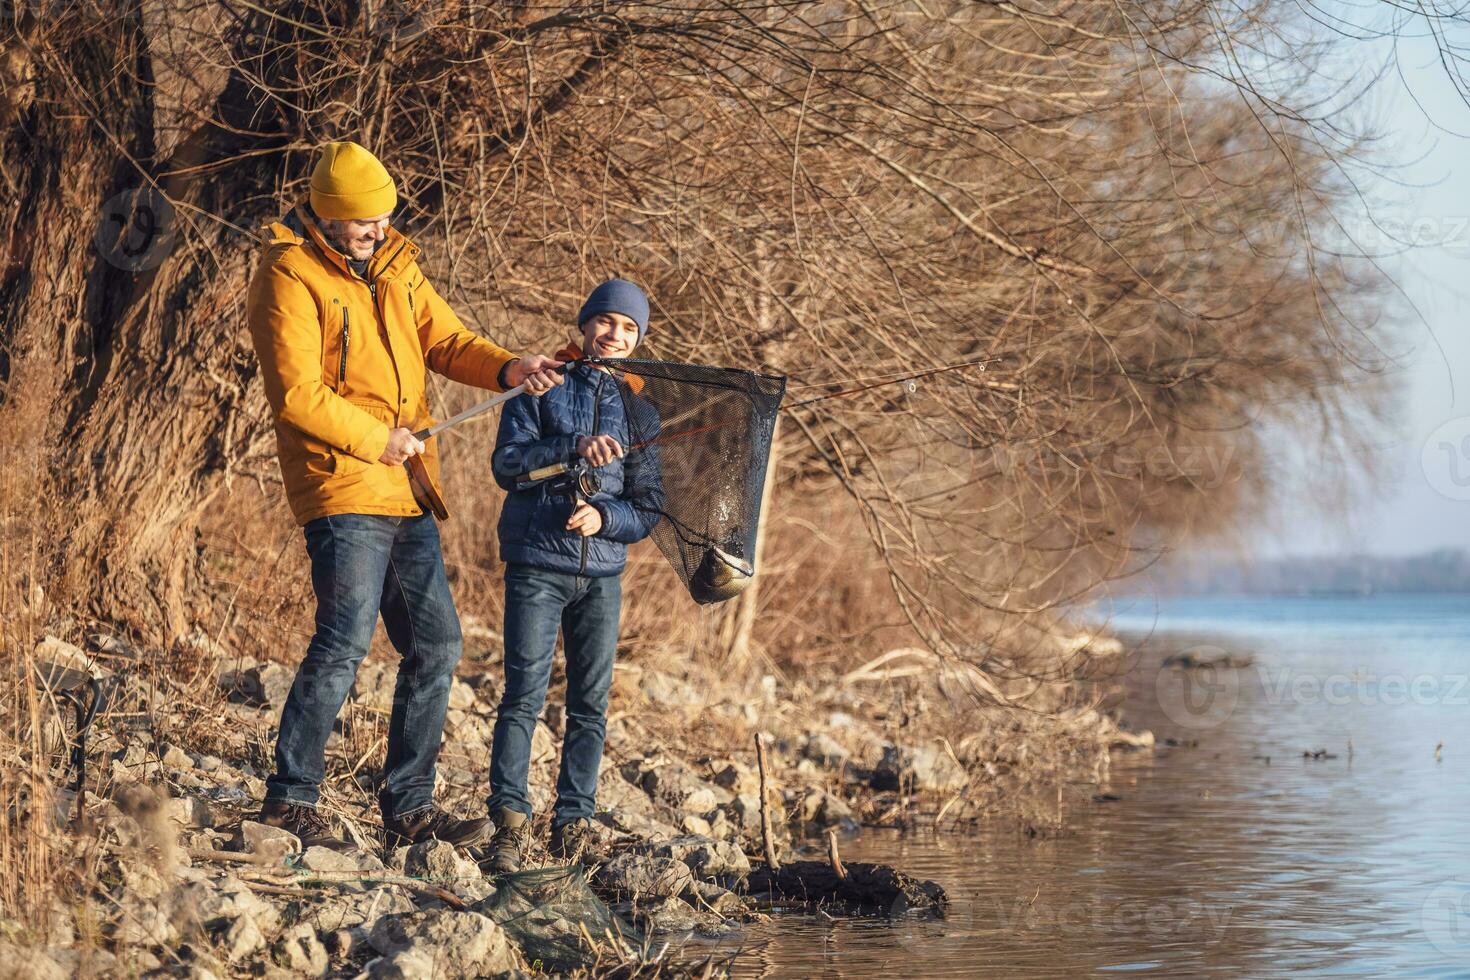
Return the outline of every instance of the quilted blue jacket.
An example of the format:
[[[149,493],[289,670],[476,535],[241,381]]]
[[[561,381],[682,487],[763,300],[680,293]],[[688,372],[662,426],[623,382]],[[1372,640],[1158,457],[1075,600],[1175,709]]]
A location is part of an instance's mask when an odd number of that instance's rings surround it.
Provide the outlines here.
[[[664,499],[656,444],[633,448],[624,402],[637,414],[637,428],[646,443],[658,436],[659,419],[652,405],[629,393],[626,383],[613,375],[575,361],[567,370],[565,383],[538,397],[516,397],[502,411],[492,467],[497,484],[507,492],[498,527],[501,560],[567,573],[598,577],[620,574],[625,565],[627,545],[645,538],[659,519]],[[549,480],[527,485],[523,480],[530,472],[557,463],[574,463],[579,436],[612,435],[625,449],[627,455],[596,469],[602,489],[588,500],[602,515],[603,527],[589,538],[564,528],[575,504],[571,496],[548,493]]]

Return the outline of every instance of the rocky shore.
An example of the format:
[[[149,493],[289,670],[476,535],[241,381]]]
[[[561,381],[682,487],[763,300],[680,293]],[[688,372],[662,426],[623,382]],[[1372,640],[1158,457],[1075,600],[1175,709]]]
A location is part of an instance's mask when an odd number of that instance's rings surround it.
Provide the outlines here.
[[[234,657],[207,648],[174,652],[174,659],[203,665],[194,672],[144,669],[145,658],[115,640],[92,636],[82,649],[49,637],[34,653],[42,692],[87,691],[93,677],[109,699],[87,733],[85,792],[37,794],[15,805],[44,809],[54,830],[53,851],[69,872],[31,930],[8,918],[0,976],[478,976],[580,972],[590,975],[675,975],[712,966],[680,950],[686,936],[722,936],[765,914],[771,892],[810,872],[810,898],[841,910],[848,900],[881,903],[908,889],[908,904],[943,906],[943,895],[893,869],[841,866],[836,841],[864,826],[988,819],[1005,812],[1026,821],[1025,788],[1042,776],[1106,787],[1109,752],[1149,746],[1148,734],[1128,732],[1086,705],[1040,713],[998,709],[955,712],[945,670],[874,679],[848,676],[821,690],[784,688],[769,675],[744,682],[680,676],[649,664],[619,664],[595,822],[602,861],[584,876],[548,861],[543,823],[527,873],[497,882],[481,874],[474,853],[436,841],[385,852],[372,790],[392,698],[393,664],[367,663],[331,740],[323,805],[357,845],[347,853],[302,847],[291,835],[249,820],[263,796],[276,720],[293,675],[289,666]],[[482,812],[499,665],[471,659],[455,679],[440,771],[440,803],[463,814]],[[539,815],[550,809],[561,720],[554,693],[533,741],[532,796]],[[831,857],[788,866],[781,875],[765,865],[761,789],[752,735],[765,732],[771,847],[784,864],[803,842],[833,836]],[[47,738],[61,760],[76,728],[68,710],[58,710]],[[1090,639],[1101,656],[1115,655],[1105,640]],[[76,773],[58,764],[52,786]]]

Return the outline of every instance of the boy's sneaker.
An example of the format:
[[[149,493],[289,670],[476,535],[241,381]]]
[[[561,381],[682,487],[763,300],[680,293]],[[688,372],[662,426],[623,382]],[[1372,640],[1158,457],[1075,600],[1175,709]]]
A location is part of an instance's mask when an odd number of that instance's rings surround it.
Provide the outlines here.
[[[401,817],[384,817],[384,826],[388,850],[429,840],[439,840],[450,844],[464,846],[478,844],[484,837],[488,828],[489,818],[460,819],[436,806],[430,806]]]
[[[256,818],[260,823],[286,830],[298,838],[304,848],[319,846],[338,851],[351,849],[354,845],[336,833],[330,821],[314,807],[309,805],[275,800],[266,800]]]
[[[595,842],[595,838],[590,822],[584,818],[577,818],[552,829],[549,847],[550,855],[569,863],[590,863],[595,859],[592,852]]]
[[[515,810],[503,809],[493,816],[496,829],[488,847],[488,853],[481,863],[482,870],[491,875],[513,873],[520,870],[530,841],[531,823],[528,815]]]

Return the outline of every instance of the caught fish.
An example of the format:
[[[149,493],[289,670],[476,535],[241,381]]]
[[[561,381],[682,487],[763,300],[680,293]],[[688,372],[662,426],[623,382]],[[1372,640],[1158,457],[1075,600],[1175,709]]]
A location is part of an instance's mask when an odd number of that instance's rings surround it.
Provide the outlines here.
[[[754,578],[754,569],[749,563],[714,546],[708,546],[699,565],[689,583],[690,594],[698,603],[707,604],[727,600],[742,592]]]

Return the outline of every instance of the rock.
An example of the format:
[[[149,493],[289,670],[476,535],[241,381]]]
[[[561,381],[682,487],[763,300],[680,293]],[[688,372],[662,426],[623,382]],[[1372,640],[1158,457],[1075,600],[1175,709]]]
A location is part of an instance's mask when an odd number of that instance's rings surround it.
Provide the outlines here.
[[[960,789],[967,783],[968,777],[964,770],[954,762],[946,752],[927,746],[908,749],[888,744],[871,778],[873,788],[886,791],[909,789],[919,792],[940,792]]]
[[[796,819],[802,824],[815,824],[823,827],[856,822],[854,812],[843,800],[824,790],[817,788],[808,788],[797,801],[794,810]]]
[[[275,945],[274,952],[276,961],[283,964],[295,972],[317,977],[325,976],[329,968],[328,954],[313,928],[308,925],[298,924],[285,932]]]
[[[197,761],[196,765],[198,769],[204,772],[213,772],[220,769],[223,765],[223,761],[219,757],[211,755],[201,755]]]
[[[597,872],[597,881],[600,886],[628,899],[647,897],[660,898],[679,895],[695,884],[690,868],[678,859],[628,852],[616,856]]]
[[[101,977],[125,975],[115,956],[104,949],[94,946],[83,949],[71,946],[59,949],[54,942],[46,951],[47,956],[63,969],[65,977]],[[15,973],[7,973],[5,968],[0,968],[0,976],[8,980],[12,977],[18,978],[48,978],[56,976],[45,970],[44,965],[26,962],[22,953],[19,957],[12,956],[10,950],[0,944],[0,962],[14,965]],[[129,970],[141,974],[150,968],[146,963],[148,956],[135,956],[139,951],[129,950]]]
[[[164,893],[167,887],[162,877],[152,865],[146,864],[140,865],[125,863],[120,867],[123,888],[130,897],[148,900],[156,900]]]
[[[2,942],[0,948],[0,977],[31,980],[67,980],[72,972],[49,956],[46,951],[37,948],[14,945],[8,942]]]
[[[644,696],[655,703],[668,706],[699,705],[705,702],[704,696],[688,682],[674,678],[658,671],[646,670],[639,685],[640,689]]]
[[[302,855],[299,864],[311,870],[321,872],[354,873],[359,870],[357,857],[349,853],[335,850],[320,845],[307,848]]]
[[[691,767],[677,760],[668,760],[643,768],[637,782],[655,801],[676,809],[703,812],[719,804],[731,802],[733,795],[729,790],[704,781]],[[624,777],[629,776],[625,766]]]
[[[37,681],[48,690],[70,690],[81,686],[91,679],[109,676],[108,672],[95,663],[94,659],[77,647],[54,636],[47,635],[36,647],[34,653],[34,671]]]
[[[383,916],[372,926],[369,939],[374,949],[390,959],[406,953],[408,958],[426,960],[431,971],[416,976],[466,975],[470,976],[499,973],[515,969],[518,965],[516,951],[501,928],[489,918],[478,913],[435,908],[407,914]]]
[[[715,788],[707,786],[698,788],[689,793],[679,804],[679,809],[689,812],[698,813],[706,812],[718,805],[722,801]]]
[[[245,671],[259,665],[258,661],[251,657],[238,655],[229,661],[220,671],[217,677],[217,685],[227,693],[237,691],[239,687],[238,676]]]
[[[366,928],[383,915],[410,912],[415,909],[414,903],[401,889],[392,887],[378,887],[365,892],[338,893],[308,907],[302,914],[300,921],[323,933],[345,930],[362,929],[357,948],[366,942]]]
[[[328,933],[323,941],[328,956],[333,959],[344,959],[354,956],[362,950],[369,947],[369,930],[358,925],[348,928],[338,928]]]
[[[743,914],[749,910],[745,899],[732,891],[712,883],[695,881],[689,890],[690,904],[696,908],[707,907],[711,911],[723,916],[731,916]]]
[[[607,768],[599,775],[597,797],[597,803],[610,809],[620,809],[645,814],[651,814],[653,807],[651,799],[638,785],[625,779],[616,768]]]
[[[302,849],[301,840],[285,829],[248,820],[243,820],[240,825],[240,833],[243,844],[242,851],[268,858],[272,861],[283,861],[287,856],[300,853]]]
[[[617,808],[597,814],[593,821],[617,831],[639,838],[643,842],[668,840],[680,836],[680,831],[675,827],[640,813]]]
[[[753,833],[758,833],[761,827],[760,816],[760,803],[758,795],[752,794],[742,794],[736,798],[726,810],[732,816],[733,821],[742,832]]]
[[[208,828],[214,826],[214,813],[205,801],[196,797],[184,796],[168,800],[165,806],[165,811],[168,818],[180,826],[190,828]]]
[[[724,809],[715,809],[705,818],[709,828],[706,835],[717,840],[728,840],[739,833],[739,829],[730,820]]]
[[[756,771],[738,762],[731,762],[718,771],[714,776],[713,780],[715,784],[736,794],[755,794],[759,792],[759,777]]]
[[[827,734],[818,732],[807,736],[801,746],[801,756],[820,766],[836,769],[849,761],[851,754],[847,749]]]
[[[378,958],[369,963],[365,975],[371,980],[425,980],[440,977],[443,973],[429,953],[417,948],[413,950],[405,950],[391,956]]]
[[[127,894],[125,890],[114,938],[119,947],[130,946],[140,946],[147,947],[173,944],[178,938],[178,931],[169,913],[162,904],[153,899]]]
[[[684,835],[665,842],[645,845],[646,852],[656,856],[673,858],[686,864],[697,877],[706,877],[728,874],[747,874],[751,868],[748,858],[740,848],[731,843],[693,835]]]
[[[353,696],[356,701],[385,711],[391,710],[394,700],[397,671],[395,667],[379,663],[368,663],[360,666],[354,682]]]
[[[712,836],[710,822],[703,817],[690,814],[683,817],[681,824],[682,829],[688,833],[707,837]]]
[[[164,765],[176,769],[186,769],[194,767],[194,761],[190,755],[178,746],[166,745],[161,755],[161,759]]]
[[[265,936],[276,934],[280,927],[280,912],[275,906],[252,891],[241,881],[228,877],[213,886],[190,883],[179,889],[178,903],[205,928],[214,931],[229,927],[242,918],[250,918],[254,927]]]
[[[649,906],[640,907],[636,912],[650,931],[663,933],[699,930],[719,930],[723,925],[722,917],[710,913],[702,912],[677,897],[669,897]]]
[[[487,897],[494,891],[493,883],[486,881],[476,862],[461,854],[453,845],[437,840],[432,840],[413,845],[404,858],[404,874],[410,877],[424,878],[446,886],[463,898],[474,902]]]
[[[221,948],[222,953],[230,963],[235,963],[267,945],[267,940],[252,915],[245,913],[236,918],[231,924],[226,932]]]
[[[450,709],[462,711],[467,711],[473,706],[475,699],[474,689],[460,679],[456,677],[451,680],[448,704]]]
[[[267,663],[238,672],[234,679],[234,695],[248,704],[260,706],[279,707],[284,704],[294,682],[294,673],[280,664]]]

